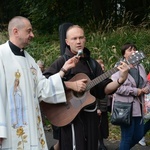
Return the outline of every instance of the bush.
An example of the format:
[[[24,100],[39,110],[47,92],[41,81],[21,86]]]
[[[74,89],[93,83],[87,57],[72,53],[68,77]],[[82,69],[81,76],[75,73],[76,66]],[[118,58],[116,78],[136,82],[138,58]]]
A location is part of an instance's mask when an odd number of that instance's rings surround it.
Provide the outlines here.
[[[141,28],[137,28],[129,26],[126,26],[118,28],[116,30],[110,31],[106,33],[101,31],[93,32],[91,31],[86,34],[86,37],[87,41],[86,46],[90,49],[92,57],[96,59],[99,58],[103,59],[106,66],[106,70],[113,68],[114,64],[121,58],[120,48],[124,43],[128,42],[132,42],[136,44],[139,50],[141,50],[145,53],[146,57],[146,59],[144,59],[142,63],[143,63],[145,67],[147,72],[149,72],[150,70],[150,55],[149,51],[150,47],[150,31],[149,29]],[[35,33],[35,37],[31,43],[26,49],[36,60],[41,59],[46,62],[45,63],[47,67],[48,66],[56,59],[60,56],[60,47],[58,31],[51,35],[41,35],[37,33]],[[1,34],[0,32],[0,43],[4,43],[6,40],[7,34],[6,32],[2,32]]]

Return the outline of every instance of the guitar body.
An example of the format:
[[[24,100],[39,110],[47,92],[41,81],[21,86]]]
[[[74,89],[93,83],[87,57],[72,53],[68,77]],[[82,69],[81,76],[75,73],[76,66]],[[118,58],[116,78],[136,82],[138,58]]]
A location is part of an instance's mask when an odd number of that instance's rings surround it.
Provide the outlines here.
[[[80,110],[86,106],[91,104],[95,101],[95,97],[90,94],[90,91],[85,92],[81,93],[78,93],[71,90],[67,90],[66,93],[66,97],[67,101],[66,103],[52,104],[46,103],[42,101],[40,104],[42,110],[47,117],[53,125],[57,126],[59,127],[64,126],[70,123],[77,115],[80,111]],[[68,81],[76,81],[80,79],[87,79],[89,83],[90,81],[89,77],[85,74],[84,73],[80,73],[76,75],[71,79]]]

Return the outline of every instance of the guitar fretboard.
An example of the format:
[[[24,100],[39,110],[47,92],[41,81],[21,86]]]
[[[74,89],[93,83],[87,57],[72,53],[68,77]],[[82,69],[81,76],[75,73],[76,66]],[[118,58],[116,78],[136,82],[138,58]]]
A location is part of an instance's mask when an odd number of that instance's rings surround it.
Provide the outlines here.
[[[92,80],[88,83],[85,91],[87,91],[94,87],[95,86],[99,83],[106,79],[106,78],[110,77],[110,76],[118,71],[118,68],[116,67],[106,72]]]

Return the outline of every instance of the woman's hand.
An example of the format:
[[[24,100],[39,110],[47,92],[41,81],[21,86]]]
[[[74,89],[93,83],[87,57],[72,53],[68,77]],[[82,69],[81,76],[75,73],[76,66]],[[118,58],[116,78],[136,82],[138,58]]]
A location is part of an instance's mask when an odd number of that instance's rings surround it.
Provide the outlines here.
[[[139,96],[143,94],[148,94],[149,93],[149,89],[147,87],[140,89],[138,87],[137,95]]]
[[[138,88],[137,92],[137,96],[139,96],[143,94],[143,93],[142,89]]]
[[[149,92],[149,91],[148,87],[144,87],[143,89],[142,87],[142,91],[144,94],[148,94]]]

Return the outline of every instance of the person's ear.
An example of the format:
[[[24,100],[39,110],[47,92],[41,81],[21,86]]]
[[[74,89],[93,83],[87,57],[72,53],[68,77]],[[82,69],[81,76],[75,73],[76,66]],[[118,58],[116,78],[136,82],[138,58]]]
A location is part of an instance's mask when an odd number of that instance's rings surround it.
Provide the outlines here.
[[[17,28],[13,28],[13,33],[14,35],[18,35],[18,29]]]
[[[68,41],[69,40],[65,39],[66,44],[69,46],[70,46]]]

